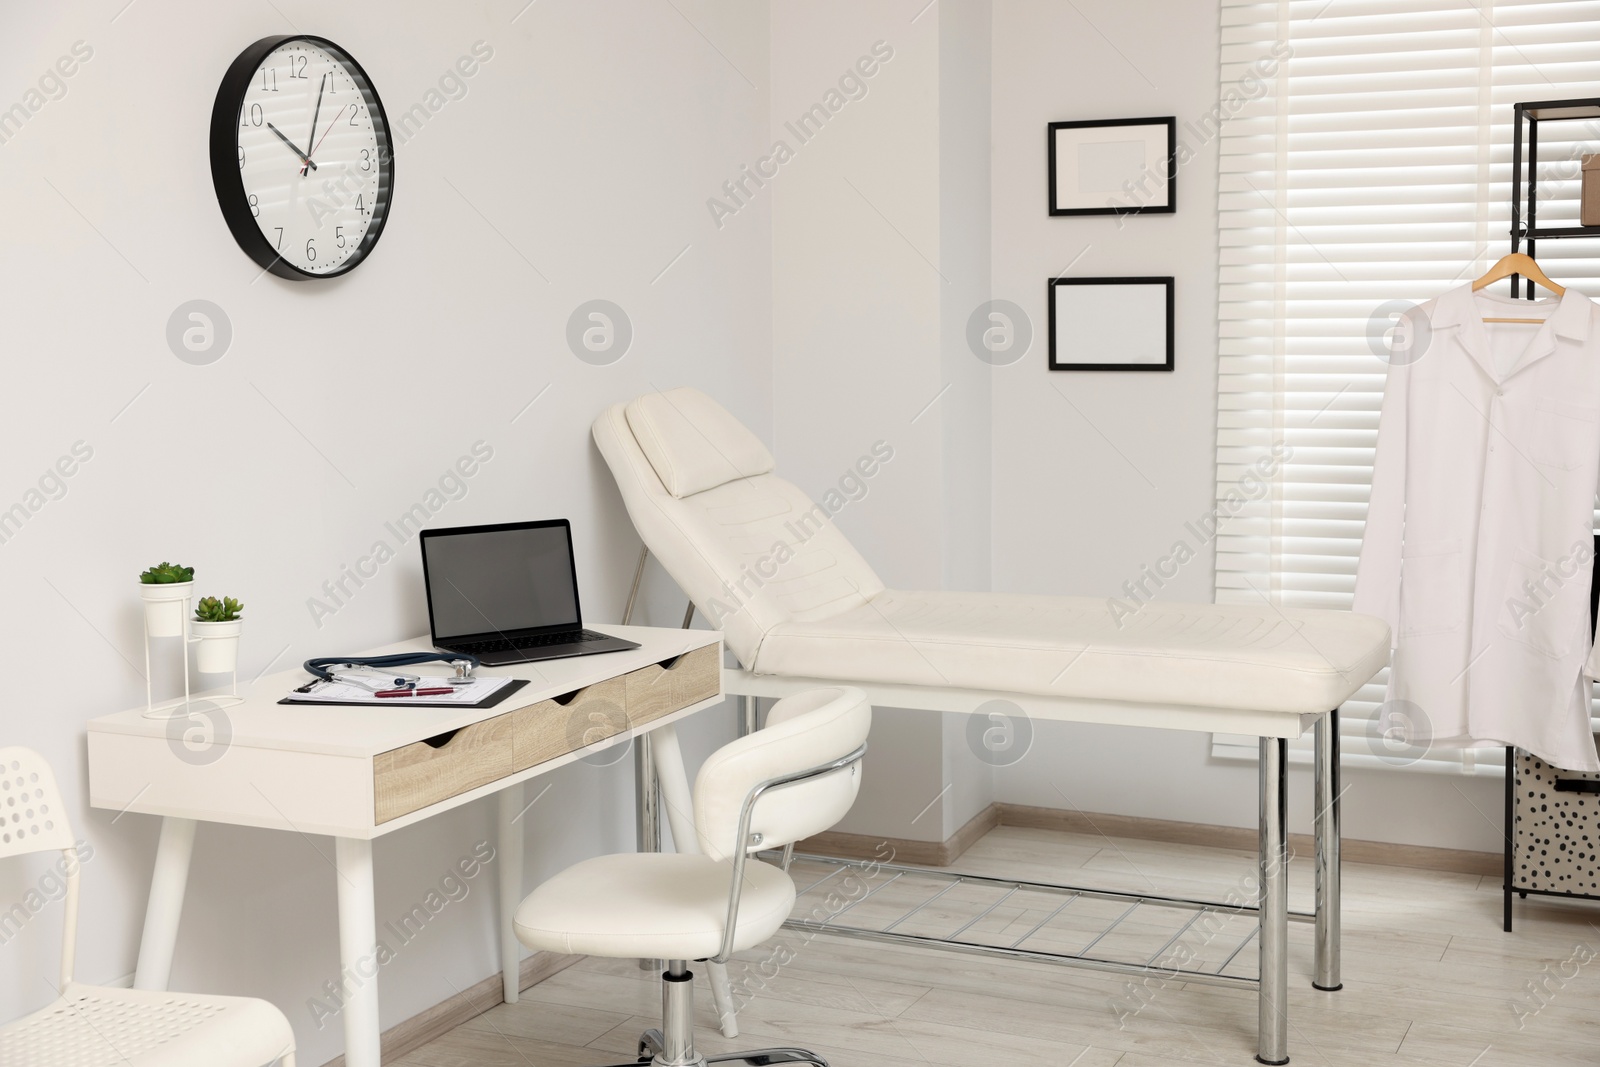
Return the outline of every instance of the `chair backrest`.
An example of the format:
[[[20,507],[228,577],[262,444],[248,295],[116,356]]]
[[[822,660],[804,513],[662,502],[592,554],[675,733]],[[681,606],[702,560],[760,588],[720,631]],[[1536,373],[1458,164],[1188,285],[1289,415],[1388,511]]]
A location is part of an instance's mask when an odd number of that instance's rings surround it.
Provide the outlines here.
[[[865,603],[884,589],[883,583],[832,523],[829,511],[774,474],[774,459],[759,439],[709,396],[694,389],[680,388],[645,395],[606,410],[594,424],[593,437],[612,472],[640,538],[747,668],[753,665],[762,639],[776,624],[830,617]]]
[[[47,850],[73,849],[74,845],[71,830],[54,776],[48,763],[36,751],[18,746],[0,748],[0,859]]]
[[[0,747],[0,860],[44,851],[60,851],[64,854],[56,869],[65,882],[65,906],[61,982],[63,988],[72,980],[78,908],[78,854],[57,782],[49,764],[39,753],[21,746]]]
[[[767,727],[720,748],[705,761],[695,783],[694,804],[697,836],[703,853],[722,860],[734,856],[739,848],[739,826],[746,800],[759,785],[846,758],[865,745],[871,722],[871,707],[864,692],[854,687],[831,687],[812,690],[782,699],[770,710]],[[755,801],[749,832],[760,835],[760,842],[744,841],[745,850],[777,848],[832,828],[849,810],[859,792],[861,765],[859,761],[817,777],[767,790]]]

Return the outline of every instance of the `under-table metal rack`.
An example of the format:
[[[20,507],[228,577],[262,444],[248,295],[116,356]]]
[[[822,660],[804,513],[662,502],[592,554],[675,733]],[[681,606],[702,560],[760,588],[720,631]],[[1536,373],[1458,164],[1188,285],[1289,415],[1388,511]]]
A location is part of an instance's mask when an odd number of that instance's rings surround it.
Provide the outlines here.
[[[1259,936],[1259,907],[1242,901],[1205,901],[1164,895],[1004,878],[866,860],[852,861],[803,853],[794,857],[799,890],[795,916],[785,924],[786,928],[881,943],[924,946],[977,955],[1060,964],[1118,974],[1229,987],[1258,987],[1253,956],[1242,951]],[[1148,953],[1114,952],[1110,945],[1117,932],[1141,921],[1149,931],[1141,935],[1156,948]],[[1072,911],[1079,902],[1105,901],[1119,905],[1097,918]],[[854,871],[859,889],[843,896],[838,888]],[[1315,914],[1290,910],[1290,921],[1314,923]],[[1076,928],[1065,932],[1058,928],[1065,917],[1075,920]],[[819,906],[831,898],[837,905]],[[1150,913],[1168,913],[1158,920]]]

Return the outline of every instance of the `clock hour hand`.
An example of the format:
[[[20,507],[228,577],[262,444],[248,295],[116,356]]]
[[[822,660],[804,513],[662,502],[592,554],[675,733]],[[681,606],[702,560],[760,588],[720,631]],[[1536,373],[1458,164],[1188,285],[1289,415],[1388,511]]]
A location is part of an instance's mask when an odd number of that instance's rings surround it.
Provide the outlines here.
[[[302,162],[303,166],[313,170],[317,169],[316,164],[310,159],[308,155],[297,147],[270,122],[266,125]]]

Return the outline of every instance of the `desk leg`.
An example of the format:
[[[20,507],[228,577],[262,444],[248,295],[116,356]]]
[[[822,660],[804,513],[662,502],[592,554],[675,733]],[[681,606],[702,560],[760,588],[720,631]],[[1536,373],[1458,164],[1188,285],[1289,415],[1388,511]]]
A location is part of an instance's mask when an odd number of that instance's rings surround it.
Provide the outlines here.
[[[1319,990],[1334,991],[1341,988],[1341,861],[1339,712],[1335,708],[1318,720],[1314,728],[1314,823],[1316,862],[1315,954],[1313,986]]]
[[[634,740],[636,807],[636,847],[638,852],[660,852],[662,843],[659,798],[656,767],[652,753],[652,739],[650,733],[639,733]],[[664,969],[665,961],[650,959],[640,959],[639,964],[640,970],[659,973]]]
[[[666,821],[671,830],[676,853],[696,854],[700,851],[694,829],[692,797],[675,727],[667,726],[651,732],[651,752],[662,805],[665,809]]]
[[[1262,736],[1259,740],[1260,799],[1259,804],[1259,956],[1258,1061],[1264,1064],[1279,1065],[1288,1063],[1287,1040],[1288,1025],[1287,896],[1286,773],[1286,740]]]
[[[168,985],[185,895],[196,827],[195,820],[165,817],[162,824],[141,940],[134,984],[136,990],[165,991]]]
[[[498,843],[500,922],[500,948],[503,982],[503,996],[506,1003],[518,1003],[520,991],[520,970],[522,947],[513,927],[513,918],[522,898],[522,879],[524,860],[524,829],[517,820],[524,806],[524,786],[520,783],[501,790],[498,796]]]
[[[652,750],[656,776],[668,825],[671,829],[676,851],[682,854],[698,854],[700,850],[694,829],[692,797],[675,727],[666,726],[652,732]],[[724,1036],[731,1039],[738,1036],[736,1017],[726,966],[708,961],[707,973],[717,1011],[719,1026]]]
[[[653,755],[653,739],[651,733],[640,733],[634,740],[636,791],[636,808],[637,852],[660,852],[662,843],[656,764]]]
[[[335,842],[341,966],[351,985],[343,1013],[346,1067],[380,1067],[381,1034],[377,977],[375,892],[371,841],[338,837]]]

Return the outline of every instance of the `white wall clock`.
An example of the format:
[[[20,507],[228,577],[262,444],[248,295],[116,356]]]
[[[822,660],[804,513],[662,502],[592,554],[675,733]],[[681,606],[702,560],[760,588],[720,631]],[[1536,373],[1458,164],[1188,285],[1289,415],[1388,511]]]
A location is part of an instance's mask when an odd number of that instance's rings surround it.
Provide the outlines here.
[[[390,132],[381,102],[365,72],[345,50],[323,38],[295,35],[267,37],[249,46],[232,63],[222,81],[213,108],[210,135],[211,172],[221,211],[240,247],[261,267],[279,276],[297,280],[334,277],[355,268],[373,249],[386,221],[393,184],[393,159]]]

